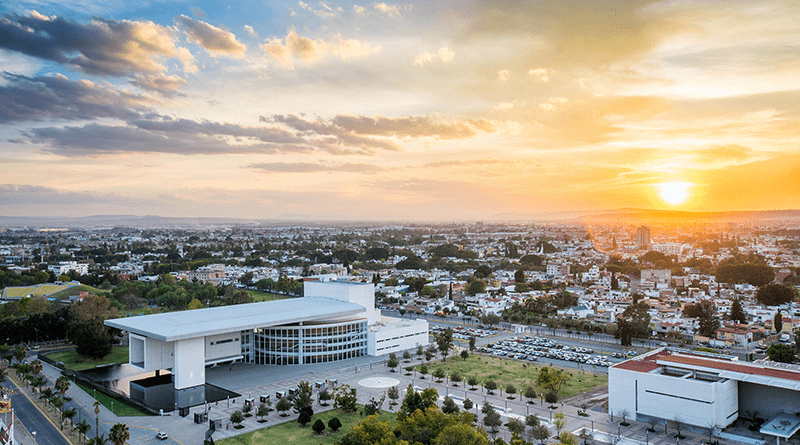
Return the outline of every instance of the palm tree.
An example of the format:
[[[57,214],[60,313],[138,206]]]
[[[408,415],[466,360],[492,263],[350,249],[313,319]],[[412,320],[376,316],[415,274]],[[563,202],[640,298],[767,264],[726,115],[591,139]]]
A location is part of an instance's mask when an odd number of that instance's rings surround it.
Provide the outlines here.
[[[5,343],[7,344],[0,345],[0,359],[6,359],[10,350],[9,344]]]
[[[93,402],[94,411],[96,415],[96,434],[95,438],[98,439],[97,435],[99,431],[99,417],[101,402],[100,404],[99,400],[95,400],[94,404]],[[103,445],[101,444],[94,444],[97,445]]]
[[[13,355],[13,357],[18,361],[16,362],[21,363],[24,358],[26,357],[27,353],[27,351],[25,347],[21,345],[17,345],[14,350]]]
[[[90,439],[87,443],[87,445],[105,445],[107,441],[108,440],[102,435],[97,436],[96,434],[96,438]]]
[[[64,401],[61,397],[57,396],[53,396],[51,399],[51,404],[58,409],[59,409],[64,405]],[[61,419],[62,427],[62,431],[63,429],[63,413],[62,411]]]
[[[85,441],[86,437],[86,433],[91,429],[91,427],[86,421],[86,419],[82,419],[79,423],[75,425],[81,435],[83,435]]]
[[[50,387],[46,387],[40,391],[40,398],[44,398],[47,403],[50,403],[50,401],[54,393],[52,389]]]
[[[71,383],[67,376],[59,376],[55,382],[55,389],[60,392],[63,397],[69,388]]]
[[[38,375],[42,370],[43,369],[43,365],[41,361],[37,359],[38,360],[35,360],[30,363],[31,369],[31,373],[34,375]]]
[[[116,423],[111,429],[109,435],[109,440],[115,445],[124,445],[126,441],[130,439],[130,432],[128,427],[124,424],[120,423]]]
[[[77,412],[75,408],[70,408],[72,409],[66,409],[62,411],[62,424],[63,422],[63,418],[67,418],[69,420],[71,428],[71,432],[74,431],[74,426],[73,419],[77,414]]]
[[[4,369],[0,369],[0,383],[1,383],[5,382],[6,378],[6,373]]]

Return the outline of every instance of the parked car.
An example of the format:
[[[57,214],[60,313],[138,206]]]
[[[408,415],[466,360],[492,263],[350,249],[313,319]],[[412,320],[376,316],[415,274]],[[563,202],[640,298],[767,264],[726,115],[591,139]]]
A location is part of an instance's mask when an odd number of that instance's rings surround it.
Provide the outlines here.
[[[157,438],[160,440],[166,440],[168,437],[167,433],[162,430],[161,430],[157,432],[156,437]]]

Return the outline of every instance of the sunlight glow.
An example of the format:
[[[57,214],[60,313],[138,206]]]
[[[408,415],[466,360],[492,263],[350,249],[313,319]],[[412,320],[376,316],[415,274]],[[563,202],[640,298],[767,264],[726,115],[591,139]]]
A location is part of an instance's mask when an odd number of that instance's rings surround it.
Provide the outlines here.
[[[690,187],[694,184],[686,182],[667,182],[658,184],[657,185],[660,197],[668,204],[673,205],[678,205],[683,203],[690,197]]]

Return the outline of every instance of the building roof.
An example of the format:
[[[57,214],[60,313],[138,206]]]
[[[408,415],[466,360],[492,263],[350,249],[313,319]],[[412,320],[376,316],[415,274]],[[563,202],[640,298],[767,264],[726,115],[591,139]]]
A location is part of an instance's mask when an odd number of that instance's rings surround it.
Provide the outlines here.
[[[297,323],[302,322],[344,318],[352,316],[364,316],[367,310],[359,304],[321,297],[303,297],[280,300],[157,314],[106,320],[106,325],[130,332],[164,341],[173,341],[232,332],[236,331]]]

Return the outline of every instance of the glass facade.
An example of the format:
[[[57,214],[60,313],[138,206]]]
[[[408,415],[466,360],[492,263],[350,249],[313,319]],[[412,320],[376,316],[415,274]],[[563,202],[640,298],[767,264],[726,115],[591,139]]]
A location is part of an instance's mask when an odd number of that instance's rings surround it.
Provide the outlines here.
[[[275,326],[242,332],[242,354],[247,362],[258,364],[282,365],[321,363],[341,360],[367,355],[367,320],[353,320],[336,323]]]

